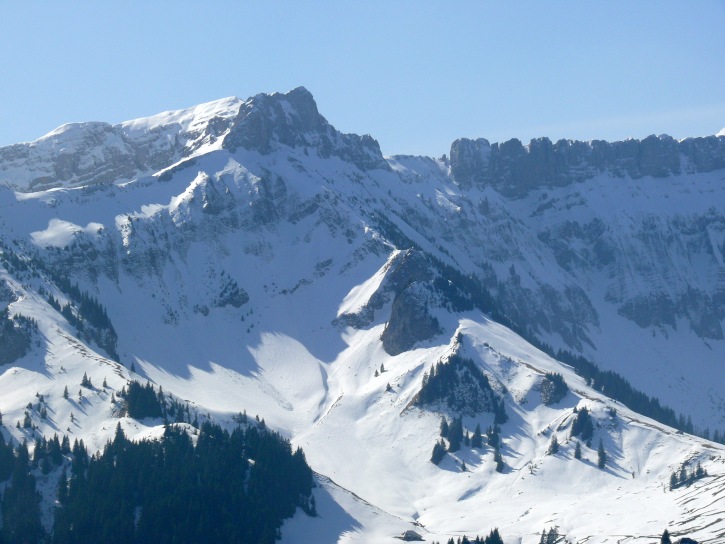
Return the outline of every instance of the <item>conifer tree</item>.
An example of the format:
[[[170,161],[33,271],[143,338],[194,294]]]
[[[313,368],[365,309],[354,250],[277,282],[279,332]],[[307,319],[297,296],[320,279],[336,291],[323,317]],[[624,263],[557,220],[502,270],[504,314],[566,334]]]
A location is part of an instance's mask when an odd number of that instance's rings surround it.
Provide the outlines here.
[[[607,457],[603,444],[601,437],[600,439],[598,449],[598,462],[597,464],[600,469],[604,468],[606,464]]]
[[[593,424],[588,409],[584,407],[578,411],[571,428],[571,437],[580,436],[582,440],[586,441],[590,440],[593,434]]]
[[[502,473],[504,469],[505,465],[502,456],[498,447],[499,446],[497,446],[494,453],[494,460],[496,463],[496,471],[500,473]]]
[[[462,417],[455,417],[452,421],[449,427],[448,436],[449,444],[449,448],[448,448],[450,452],[455,452],[459,450],[463,439]]]
[[[500,429],[497,424],[492,427],[488,429],[487,433],[488,437],[488,445],[489,445],[497,449],[499,444],[500,438]]]
[[[65,466],[61,473],[59,481],[58,490],[58,500],[61,505],[65,502],[68,494],[68,490],[67,473]]]
[[[30,459],[27,444],[24,440],[17,448],[15,461],[9,486],[5,488],[0,506],[3,522],[2,531],[0,535],[0,541],[13,543],[18,542],[37,543],[41,542],[43,530],[40,518],[40,496],[36,489],[36,481],[30,470]]]
[[[431,457],[431,462],[437,466],[446,454],[445,446],[442,439],[441,441],[435,443]]]
[[[449,430],[449,426],[447,421],[443,415],[441,420],[440,427],[440,436],[444,438],[448,437]]]
[[[672,544],[671,538],[669,533],[667,529],[665,529],[661,537],[660,544]]]
[[[504,544],[503,540],[497,528],[496,528],[491,531],[491,532],[488,537],[485,538],[485,544]]]
[[[575,448],[574,457],[575,459],[580,460],[582,456],[581,447],[581,445],[579,441],[577,441],[576,444]]]
[[[555,433],[554,435],[553,433],[547,453],[547,455],[555,455],[559,450],[559,444]]]
[[[480,424],[477,424],[471,439],[471,447],[474,448],[481,449],[483,446],[483,441],[481,431]]]
[[[67,386],[65,386],[63,394],[63,398],[67,400],[69,395]]]

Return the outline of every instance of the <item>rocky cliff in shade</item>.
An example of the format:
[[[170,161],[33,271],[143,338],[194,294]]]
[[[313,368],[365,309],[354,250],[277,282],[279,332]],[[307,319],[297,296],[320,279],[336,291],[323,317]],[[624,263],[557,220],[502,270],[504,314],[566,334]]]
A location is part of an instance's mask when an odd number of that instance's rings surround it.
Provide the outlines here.
[[[657,136],[652,135],[640,141],[635,139],[609,143],[597,140],[589,142],[562,140],[553,143],[547,138],[533,139],[527,147],[516,138],[500,144],[491,144],[485,139],[459,139],[452,144],[450,152],[450,167],[454,179],[464,186],[492,186],[508,197],[520,197],[535,189],[561,187],[586,180],[604,173],[616,178],[628,177],[638,179],[647,176],[659,178],[684,174],[706,172],[725,168],[725,137],[715,136],[677,141],[667,135]]]

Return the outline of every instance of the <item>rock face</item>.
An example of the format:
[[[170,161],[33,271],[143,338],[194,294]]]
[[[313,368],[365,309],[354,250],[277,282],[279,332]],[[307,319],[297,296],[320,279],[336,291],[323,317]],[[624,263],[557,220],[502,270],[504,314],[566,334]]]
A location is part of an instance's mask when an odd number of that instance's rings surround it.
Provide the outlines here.
[[[423,254],[412,249],[394,253],[384,266],[382,272],[386,275],[379,286],[366,302],[355,313],[345,313],[336,319],[336,323],[361,329],[367,327],[373,323],[377,311],[382,309],[384,305],[397,298],[409,287],[415,284],[430,283],[434,277],[430,265]]]
[[[375,321],[376,315],[384,306],[392,301],[389,318],[381,337],[384,349],[391,355],[396,355],[412,349],[417,342],[428,340],[441,331],[438,321],[430,312],[431,307],[438,305],[438,298],[433,288],[433,283],[436,273],[423,253],[410,249],[395,253],[384,266],[382,271],[385,275],[379,286],[366,302],[355,313],[344,313],[335,320],[335,324],[349,326],[360,329],[368,327]]]
[[[286,94],[258,95],[245,103],[232,123],[230,132],[223,144],[224,148],[234,151],[239,147],[267,154],[283,146],[313,148],[323,159],[335,156],[347,162],[353,163],[362,170],[381,169],[388,170],[389,168],[381,153],[378,143],[368,135],[343,134],[334,129],[318,111],[317,106],[311,94],[304,87],[299,87]]]
[[[583,181],[603,172],[609,172],[612,177],[630,177],[634,179],[650,176],[658,178],[685,173],[708,172],[725,167],[725,136],[715,136],[677,141],[666,135],[656,136],[652,135],[642,140],[628,140],[610,143],[597,140],[586,142],[563,140],[553,143],[547,138],[533,139],[526,147],[516,138],[500,144],[491,144],[485,139],[459,139],[452,143],[450,154],[450,166],[454,179],[463,186],[491,185],[507,197],[521,197],[538,187],[560,187]]]
[[[203,152],[221,148],[233,150],[243,148],[267,154],[283,146],[311,148],[322,158],[336,157],[356,165],[362,170],[379,169],[390,170],[376,141],[368,135],[343,134],[334,129],[319,113],[315,102],[310,92],[301,87],[284,94],[261,94],[244,101],[234,97],[220,100],[187,109],[114,125],[98,122],[76,123],[62,126],[36,141],[0,148],[0,183],[21,191],[36,191],[62,186],[103,185],[151,174]]]
[[[409,350],[418,342],[430,339],[441,331],[437,319],[430,315],[428,302],[431,292],[427,286],[417,283],[413,283],[404,289],[393,301],[390,318],[381,337],[384,349],[389,355],[396,355]]]

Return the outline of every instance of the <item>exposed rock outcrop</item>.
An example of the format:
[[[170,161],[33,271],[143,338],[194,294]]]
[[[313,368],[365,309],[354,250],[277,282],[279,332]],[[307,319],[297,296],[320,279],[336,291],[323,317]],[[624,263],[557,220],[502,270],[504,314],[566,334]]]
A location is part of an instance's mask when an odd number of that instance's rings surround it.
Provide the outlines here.
[[[409,350],[418,342],[430,339],[441,331],[437,319],[430,314],[428,308],[428,302],[431,292],[427,286],[417,283],[413,283],[396,296],[392,305],[391,314],[381,338],[385,351],[391,355],[397,355]]]
[[[610,143],[598,140],[588,142],[560,140],[553,144],[548,138],[533,139],[526,147],[517,139],[491,144],[485,139],[459,139],[452,143],[450,154],[450,167],[455,180],[464,187],[475,185],[491,185],[507,197],[519,197],[538,187],[559,187],[588,179],[606,171],[616,177],[628,176],[634,179],[649,176],[659,178],[682,173],[707,172],[725,167],[725,137],[690,138],[678,141],[666,135],[656,136],[652,135],[642,140],[634,139]]]
[[[285,94],[260,94],[245,102],[231,126],[230,132],[223,144],[224,148],[234,150],[241,147],[267,154],[282,146],[312,148],[323,158],[335,156],[352,163],[362,170],[381,169],[389,170],[389,166],[382,156],[378,143],[370,135],[343,134],[334,129],[318,111],[317,106],[310,92],[303,87],[299,87]]]

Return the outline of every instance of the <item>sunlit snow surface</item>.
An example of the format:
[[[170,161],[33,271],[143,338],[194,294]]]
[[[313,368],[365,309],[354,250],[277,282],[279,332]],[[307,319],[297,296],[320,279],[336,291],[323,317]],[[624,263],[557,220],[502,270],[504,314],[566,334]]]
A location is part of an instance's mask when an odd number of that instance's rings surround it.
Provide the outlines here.
[[[444,333],[394,358],[385,353],[379,340],[390,313],[390,299],[371,307],[370,300],[382,287],[399,249],[386,242],[365,210],[376,208],[392,220],[405,209],[421,228],[399,223],[399,228],[422,248],[467,270],[496,247],[446,243],[447,256],[420,233],[426,225],[458,225],[473,214],[472,205],[488,199],[491,217],[505,209],[501,197],[487,187],[462,194],[440,161],[411,157],[389,159],[393,172],[362,172],[337,158],[323,159],[300,148],[265,154],[216,148],[162,181],[154,172],[118,185],[93,189],[65,188],[25,195],[0,188],[0,213],[4,238],[21,240],[16,248],[63,262],[79,254],[73,279],[105,305],[117,333],[122,366],[108,359],[100,348],[78,340],[71,325],[38,294],[41,286],[65,304],[68,300],[41,275],[20,280],[1,268],[0,276],[17,295],[9,311],[36,319],[40,332],[29,354],[0,373],[0,403],[6,435],[31,438],[14,426],[37,393],[46,396],[50,418],[35,421],[46,436],[57,433],[83,439],[90,450],[100,449],[120,424],[131,438],[159,437],[162,421],[120,419],[109,399],[131,379],[149,379],[205,417],[233,426],[232,416],[242,411],[259,416],[303,449],[318,479],[315,495],[320,516],[312,519],[299,512],[282,529],[283,543],[399,542],[394,536],[413,528],[428,541],[487,533],[497,526],[506,543],[538,543],[542,529],[555,526],[572,541],[595,543],[653,543],[665,529],[711,544],[725,540],[725,448],[675,431],[636,414],[589,388],[575,373],[479,312],[457,314],[434,308]],[[667,332],[669,340],[644,336],[606,303],[606,274],[595,272],[587,281],[600,315],[599,329],[590,331],[601,357],[637,385],[703,420],[714,417],[723,398],[722,341],[703,343],[683,326]],[[410,407],[427,370],[454,350],[460,332],[462,354],[473,359],[505,399],[509,421],[502,427],[504,474],[496,473],[491,447],[477,452],[465,447],[436,466],[429,461],[442,414]],[[662,215],[702,213],[725,198],[721,172],[671,180],[596,180],[505,204],[512,217],[530,217],[544,199],[552,203],[539,222],[614,213],[613,223],[625,230],[643,209]],[[513,220],[512,232],[499,232],[499,245],[518,235],[524,259],[516,265],[526,283],[536,276],[559,286],[570,280],[549,263],[534,237]],[[217,104],[122,124],[132,135],[176,124],[188,128],[221,111],[233,115],[239,104],[232,98]],[[591,448],[583,447],[583,460],[573,460],[574,441],[569,438],[574,407],[588,407],[598,424]],[[561,372],[572,391],[556,406],[542,406],[538,387],[545,372]],[[686,461],[691,470],[698,461],[711,475],[687,488],[668,491],[669,476]],[[255,211],[270,191],[277,191],[278,220],[261,223]],[[249,297],[239,308],[219,298],[231,278]],[[47,523],[57,474],[40,477]],[[361,312],[372,307],[370,323],[356,330],[341,317]],[[596,445],[601,437],[610,460],[604,471],[596,467]],[[467,430],[492,425],[492,413],[464,420]],[[557,456],[545,454],[554,433],[562,446]],[[85,372],[96,388],[78,392]],[[623,289],[636,290],[641,279],[635,273]],[[720,232],[712,232],[713,247],[724,242]],[[483,238],[496,241],[495,225]],[[285,192],[274,185],[276,178],[285,180]]]

